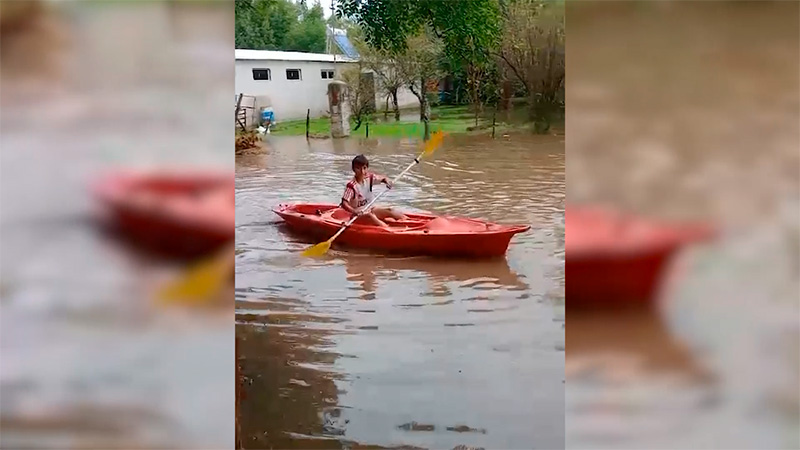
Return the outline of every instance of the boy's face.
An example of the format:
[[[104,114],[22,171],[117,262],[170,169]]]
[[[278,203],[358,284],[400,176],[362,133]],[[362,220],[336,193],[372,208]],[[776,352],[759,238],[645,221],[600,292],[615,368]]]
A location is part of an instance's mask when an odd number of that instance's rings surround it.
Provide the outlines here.
[[[368,165],[356,165],[353,170],[357,178],[362,178],[366,176],[368,169]]]

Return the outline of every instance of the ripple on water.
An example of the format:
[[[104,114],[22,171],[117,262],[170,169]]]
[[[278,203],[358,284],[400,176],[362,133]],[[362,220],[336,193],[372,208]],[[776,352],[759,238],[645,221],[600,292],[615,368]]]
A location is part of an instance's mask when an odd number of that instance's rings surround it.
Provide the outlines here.
[[[295,254],[310,243],[288,233],[268,208],[277,203],[295,201],[338,202],[350,172],[350,159],[359,152],[369,155],[372,170],[392,176],[404,168],[417,149],[413,142],[316,141],[309,147],[304,138],[268,137],[270,152],[261,159],[248,161],[246,174],[237,174],[237,247],[249,249],[236,263],[237,334],[244,374],[258,381],[246,386],[242,432],[263,447],[310,447],[314,439],[335,439],[338,443],[429,448],[563,446],[563,352],[556,348],[563,341],[561,324],[552,320],[556,312],[550,304],[535,302],[564,283],[557,273],[564,239],[557,240],[555,227],[563,227],[564,169],[563,142],[546,141],[538,137],[500,142],[475,138],[450,140],[433,158],[417,166],[383,199],[402,209],[474,217],[497,222],[536,224],[536,230],[514,237],[506,259],[483,261],[382,257],[359,251],[335,248],[324,258],[309,260]],[[535,404],[516,392],[530,392]]]

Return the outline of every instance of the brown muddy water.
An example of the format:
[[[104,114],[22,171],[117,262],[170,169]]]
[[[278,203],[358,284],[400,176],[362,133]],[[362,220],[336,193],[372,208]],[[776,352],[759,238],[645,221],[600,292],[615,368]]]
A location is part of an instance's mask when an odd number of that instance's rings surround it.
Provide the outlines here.
[[[568,448],[648,449],[661,448],[798,448],[800,444],[800,277],[800,40],[800,5],[796,2],[568,2],[569,34],[567,41],[567,172],[569,202],[602,202],[653,217],[709,220],[723,227],[719,241],[688,250],[677,257],[668,275],[673,281],[662,294],[660,308],[642,315],[575,315],[570,310],[566,352],[565,439]]]
[[[98,232],[92,213],[95,206],[87,188],[107,170],[199,167],[233,172],[230,114],[232,86],[233,8],[194,8],[191,2],[176,2],[174,15],[166,2],[46,2],[57,9],[43,19],[49,28],[34,28],[12,40],[3,35],[0,93],[0,251],[0,448],[229,448],[234,440],[233,316],[164,310],[152,300],[154,285],[176,275],[181,266],[142,255],[133,247]]]
[[[339,249],[320,260],[303,259],[297,254],[309,244],[289,233],[270,208],[281,202],[337,202],[351,173],[350,161],[358,152],[369,155],[372,170],[392,176],[404,168],[418,149],[416,142],[385,139],[367,140],[306,140],[302,137],[268,137],[265,154],[237,158],[236,191],[236,312],[239,361],[246,379],[240,413],[241,439],[244,448],[335,448],[364,445],[390,447],[453,448],[459,445],[490,448],[563,448],[564,354],[564,136],[513,136],[495,140],[482,137],[451,137],[429,160],[414,168],[383,200],[407,211],[420,210],[532,225],[532,230],[513,239],[506,257],[486,262],[387,257]]]

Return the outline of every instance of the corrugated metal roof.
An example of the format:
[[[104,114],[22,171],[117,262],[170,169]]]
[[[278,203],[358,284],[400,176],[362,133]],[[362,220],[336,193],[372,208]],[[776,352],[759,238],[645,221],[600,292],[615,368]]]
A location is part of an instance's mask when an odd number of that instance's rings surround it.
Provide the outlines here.
[[[288,52],[282,51],[261,50],[239,49],[235,49],[235,60],[269,60],[292,61],[327,62],[334,62],[334,55],[321,53]],[[336,62],[346,62],[355,60],[339,55],[336,58]]]

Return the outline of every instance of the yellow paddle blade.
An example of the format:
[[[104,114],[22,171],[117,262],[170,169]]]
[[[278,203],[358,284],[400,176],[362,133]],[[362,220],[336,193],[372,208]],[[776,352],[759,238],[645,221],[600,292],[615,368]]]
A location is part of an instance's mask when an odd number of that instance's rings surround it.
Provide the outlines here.
[[[428,155],[432,153],[440,146],[443,141],[444,137],[444,133],[440,131],[437,131],[432,134],[430,138],[425,144],[423,154]]]
[[[231,273],[230,261],[227,254],[205,261],[191,268],[177,280],[169,283],[159,291],[158,298],[162,303],[182,303],[197,304],[207,302],[211,299],[221,290]]]
[[[331,246],[333,240],[329,240],[322,242],[311,247],[302,252],[302,256],[311,257],[317,257],[322,256],[327,253]]]

